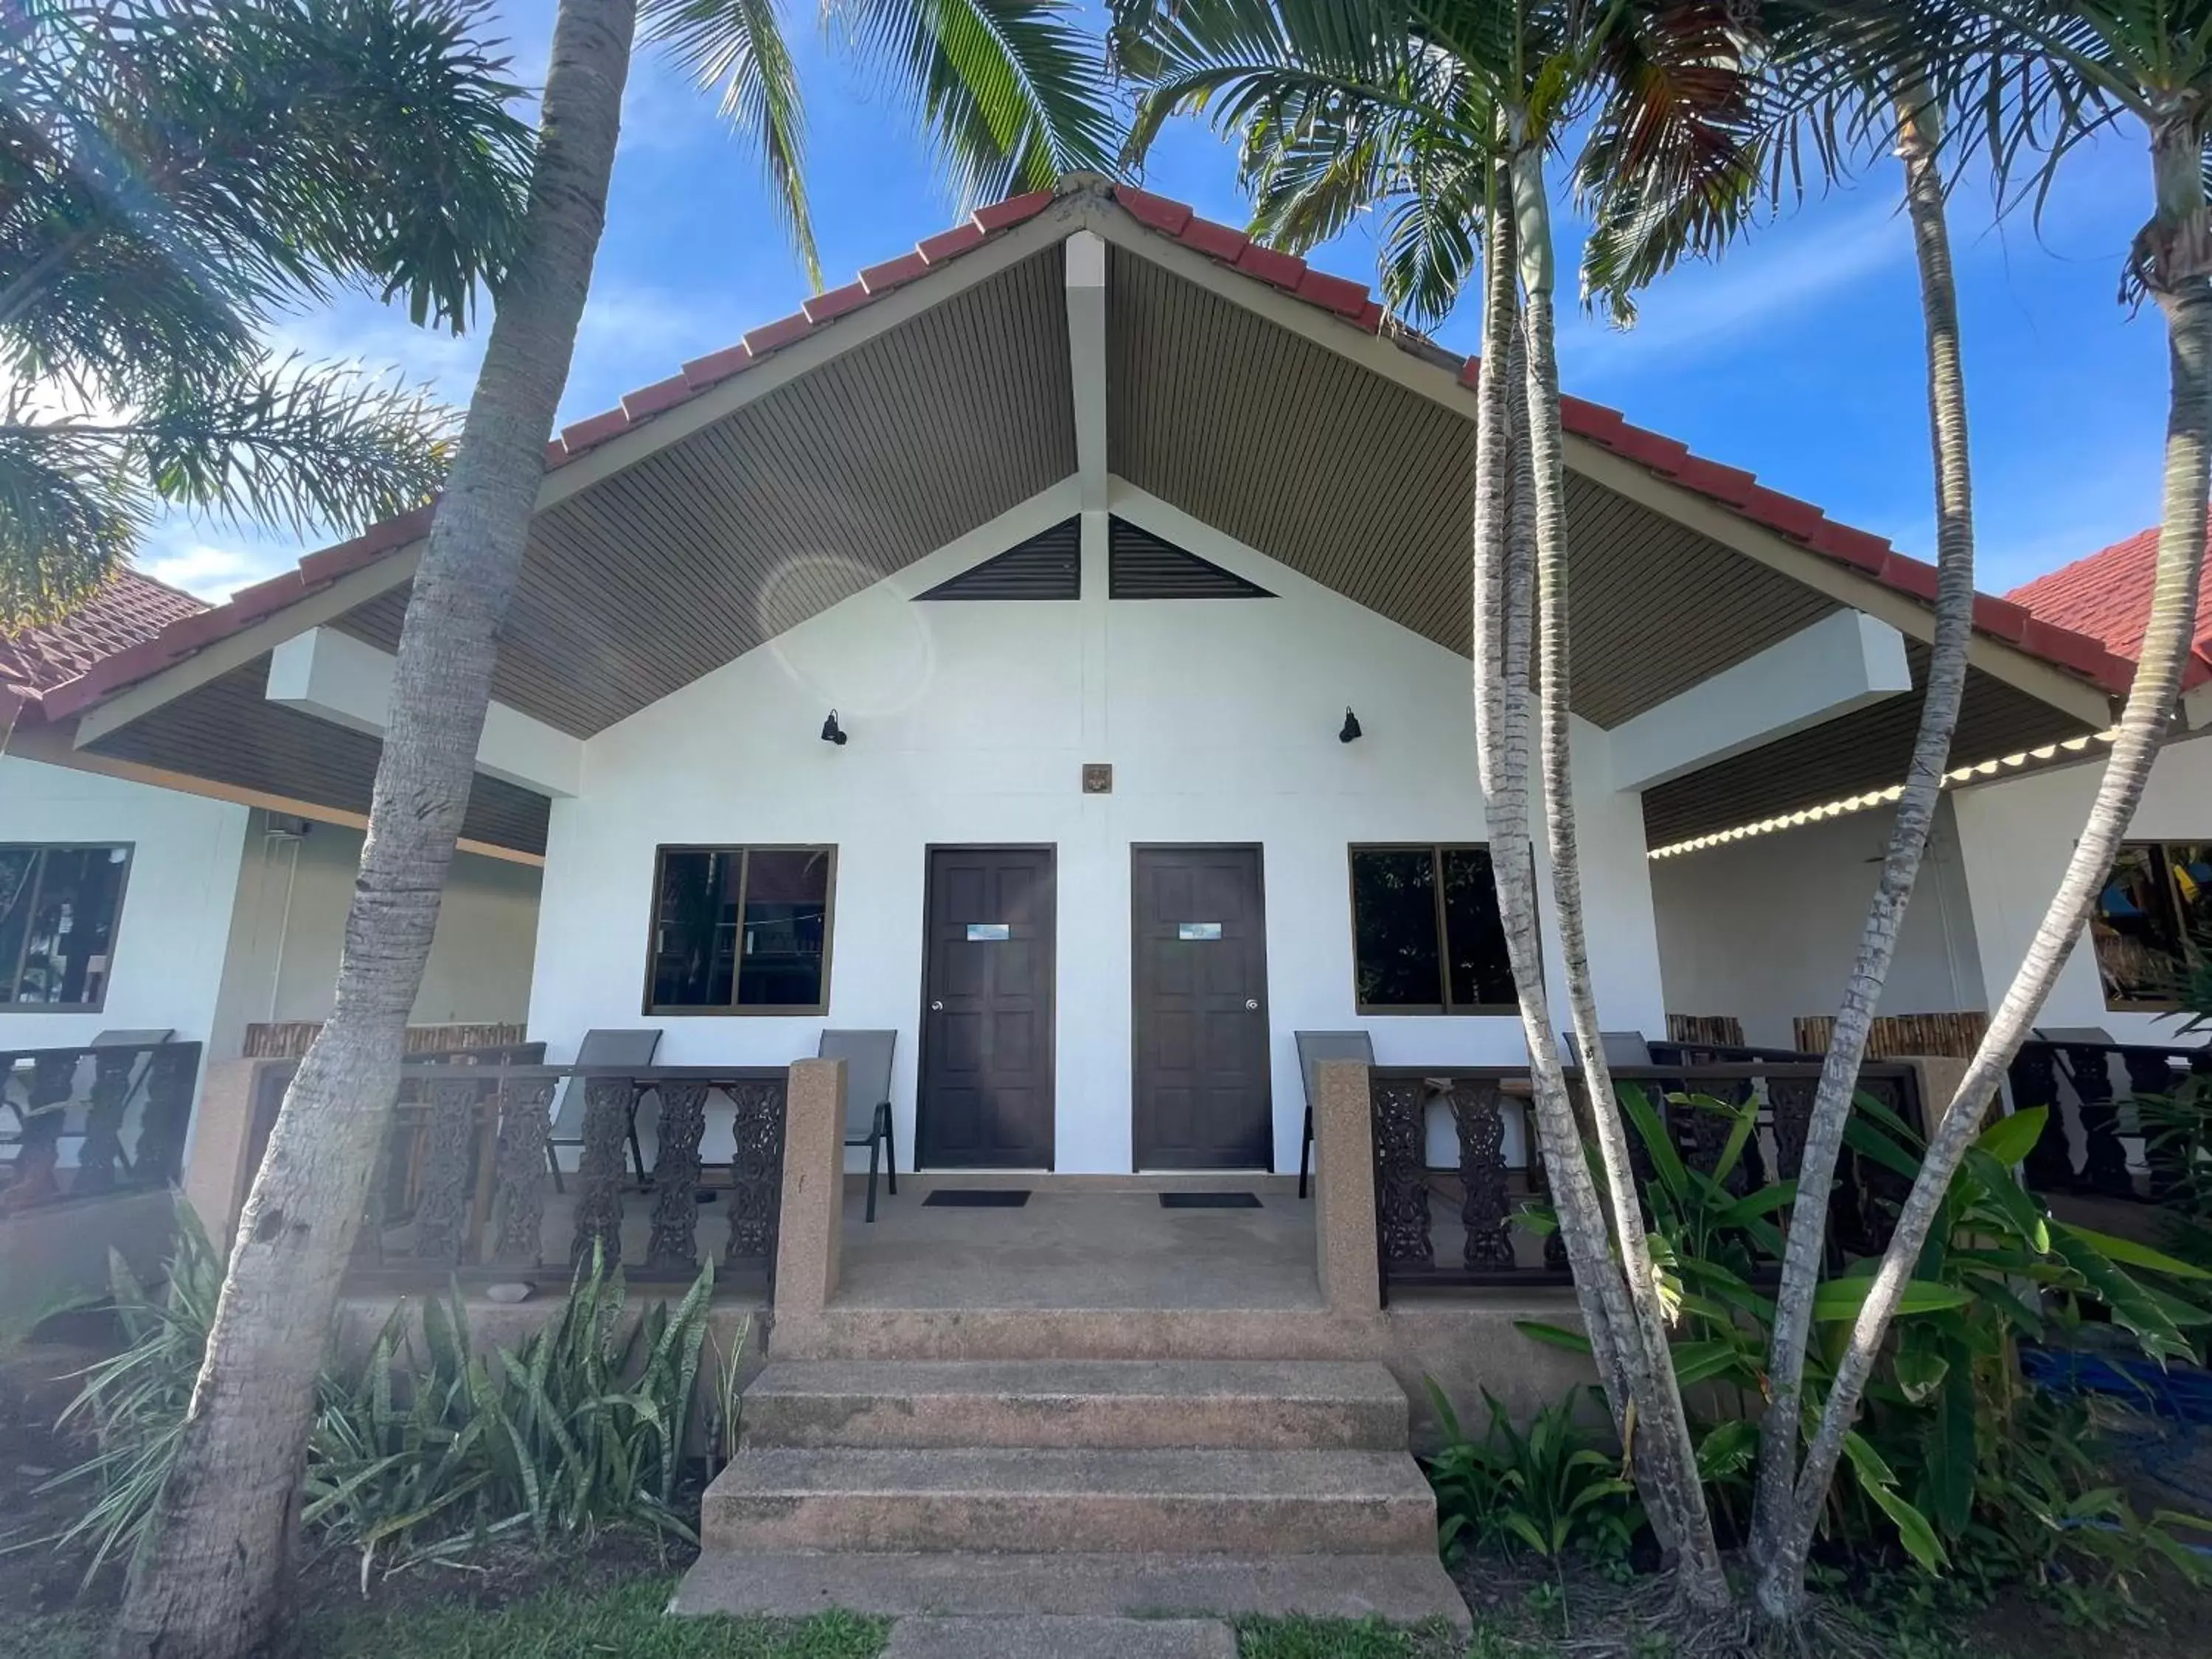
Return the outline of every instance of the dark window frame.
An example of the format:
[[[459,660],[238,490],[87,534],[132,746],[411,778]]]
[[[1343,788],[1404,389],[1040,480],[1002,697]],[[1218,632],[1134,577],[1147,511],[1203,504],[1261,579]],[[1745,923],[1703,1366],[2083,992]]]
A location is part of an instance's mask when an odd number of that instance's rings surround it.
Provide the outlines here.
[[[1491,844],[1486,842],[1364,842],[1347,844],[1347,905],[1352,941],[1354,1012],[1360,1017],[1485,1017],[1518,1016],[1519,1002],[1456,1004],[1451,1000],[1451,957],[1443,867],[1444,855],[1456,852],[1479,852],[1492,857]],[[1371,1004],[1362,1000],[1360,985],[1358,902],[1357,860],[1361,854],[1425,853],[1431,858],[1432,894],[1437,933],[1438,988],[1443,1000],[1437,1004]]]
[[[25,908],[26,927],[13,962],[0,969],[0,981],[8,989],[8,1000],[0,1002],[0,1014],[102,1013],[119,954],[122,925],[136,854],[136,842],[98,840],[94,841],[0,842],[0,854],[25,850],[36,855],[36,870],[27,886],[28,902]],[[100,980],[97,997],[80,1002],[23,1001],[16,999],[31,939],[31,923],[43,893],[49,854],[95,851],[123,854],[122,870],[116,884],[106,953],[107,965]]]
[[[2127,839],[2121,843],[2119,858],[2133,854],[2148,854],[2156,873],[2155,890],[2160,902],[2166,908],[2165,919],[2182,952],[2173,963],[2177,974],[2188,972],[2196,941],[2189,915],[2185,910],[2172,878],[2172,851],[2179,848],[2200,848],[2212,844],[2212,832],[2198,836]],[[2094,927],[2101,908],[2102,888],[2096,907],[2093,908],[2087,939],[2106,1011],[2117,1012],[2174,1012],[2183,1006],[2175,996],[2132,996],[2116,991],[2107,975]],[[2107,885],[2118,867],[2117,859],[2114,870],[2107,873]]]
[[[801,1018],[826,1016],[830,1010],[839,852],[836,843],[666,843],[656,845],[649,896],[641,1013],[656,1018]],[[743,951],[740,944],[732,969],[730,1004],[656,1004],[654,996],[665,864],[669,854],[733,854],[738,858],[734,908],[741,931],[753,854],[820,854],[826,860],[819,996],[814,1004],[741,1004],[736,1001],[742,977]]]

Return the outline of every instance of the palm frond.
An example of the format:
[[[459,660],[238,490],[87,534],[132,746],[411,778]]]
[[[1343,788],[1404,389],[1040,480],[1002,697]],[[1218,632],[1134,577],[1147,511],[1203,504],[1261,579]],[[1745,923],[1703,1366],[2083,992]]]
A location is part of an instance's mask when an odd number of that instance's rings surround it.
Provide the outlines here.
[[[647,0],[640,18],[646,33],[663,42],[681,68],[707,90],[719,90],[720,113],[742,137],[757,144],[780,215],[811,283],[818,290],[823,283],[804,174],[804,116],[797,74],[772,0]]]
[[[149,506],[143,484],[123,464],[120,446],[60,427],[0,424],[0,633],[54,621],[83,602],[120,567],[146,521]]]
[[[1607,311],[1620,323],[1633,320],[1633,293],[1685,258],[1711,257],[1747,228],[1765,197],[1765,154],[1773,136],[1764,42],[1740,25],[1737,9],[1724,0],[1663,0],[1630,9],[1597,46],[1597,108],[1574,172],[1576,196],[1594,225],[1581,266],[1584,304]]]
[[[1120,132],[1103,57],[1095,40],[1081,27],[1071,0],[830,0],[826,15],[845,25],[862,60],[909,103],[932,143],[937,160],[963,204],[973,204],[1026,190],[1048,189],[1063,172],[1109,170],[1119,149]]]
[[[449,462],[453,419],[427,392],[346,366],[306,363],[294,357],[210,389],[187,384],[112,428],[167,501],[222,519],[283,524],[295,530],[363,525],[419,506],[435,490]]]
[[[1127,150],[1128,160],[1140,161],[1167,120],[1178,114],[1200,115],[1224,135],[1272,125],[1285,136],[1299,135],[1303,123],[1374,123],[1390,117],[1436,127],[1473,149],[1487,146],[1487,119],[1470,123],[1467,114],[1468,82],[1503,73],[1495,63],[1467,59],[1428,40],[1415,6],[1398,0],[1205,0],[1205,3],[1160,5],[1154,0],[1127,0],[1115,7],[1114,51],[1116,61],[1141,86]]]

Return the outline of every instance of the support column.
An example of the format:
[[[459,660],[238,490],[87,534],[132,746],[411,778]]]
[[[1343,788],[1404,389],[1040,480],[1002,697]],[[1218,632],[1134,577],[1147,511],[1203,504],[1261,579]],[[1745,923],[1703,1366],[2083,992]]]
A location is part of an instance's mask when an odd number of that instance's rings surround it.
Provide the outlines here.
[[[802,1059],[791,1065],[787,1099],[782,1183],[774,1297],[776,1316],[818,1314],[828,1305],[839,1281],[842,1249],[846,1062],[842,1060]]]
[[[1381,1307],[1376,1215],[1375,1156],[1368,1066],[1358,1060],[1325,1060],[1316,1066],[1315,1138],[1315,1192],[1318,1279],[1324,1303],[1332,1313],[1370,1313]]]

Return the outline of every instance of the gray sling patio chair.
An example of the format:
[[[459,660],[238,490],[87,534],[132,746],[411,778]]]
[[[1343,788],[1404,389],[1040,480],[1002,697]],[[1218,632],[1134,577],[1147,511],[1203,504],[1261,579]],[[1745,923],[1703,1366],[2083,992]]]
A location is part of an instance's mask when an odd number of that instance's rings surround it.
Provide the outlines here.
[[[1649,1066],[1655,1063],[1650,1044],[1641,1030],[1601,1031],[1601,1050],[1607,1066]],[[1581,1062],[1577,1041],[1574,1034],[1567,1033],[1563,1039],[1564,1055],[1569,1066],[1579,1069]]]
[[[643,1068],[650,1066],[663,1034],[659,1029],[596,1029],[587,1031],[580,1043],[574,1064],[580,1066],[618,1066]],[[581,1146],[586,1104],[586,1079],[572,1077],[563,1080],[556,1103],[548,1146],[549,1165],[556,1192],[565,1192],[558,1156],[560,1146]],[[635,1098],[633,1095],[627,1131],[629,1146],[640,1183],[647,1179],[635,1126]]]
[[[1305,1097],[1305,1104],[1297,1192],[1300,1198],[1307,1197],[1311,1157],[1315,1139],[1315,1103],[1317,1090],[1316,1065],[1324,1060],[1357,1060],[1371,1066],[1374,1062],[1371,1037],[1366,1031],[1298,1031],[1294,1034]]]
[[[879,1157],[888,1167],[888,1191],[896,1196],[896,1154],[890,1097],[891,1070],[896,1035],[896,1030],[823,1030],[817,1054],[823,1059],[842,1059],[846,1063],[844,1146],[866,1146],[870,1152],[866,1221],[875,1220]]]

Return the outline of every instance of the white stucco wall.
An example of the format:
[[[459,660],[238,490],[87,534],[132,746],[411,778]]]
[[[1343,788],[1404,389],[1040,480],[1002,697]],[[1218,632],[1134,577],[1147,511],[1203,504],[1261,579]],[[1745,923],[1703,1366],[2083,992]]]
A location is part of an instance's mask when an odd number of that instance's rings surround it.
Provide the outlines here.
[[[1892,823],[1889,813],[1876,809],[1655,861],[1651,877],[1668,1011],[1679,1014],[1736,1016],[1753,1045],[1792,1048],[1796,1017],[1833,1012],[1840,999],[1875,887]],[[1948,796],[1940,805],[1928,852],[1885,988],[1881,1011],[1894,1014],[1961,1012],[1985,1006],[1975,928],[1979,913],[1971,902],[1957,823]]]
[[[2065,767],[1959,791],[1955,803],[1985,977],[1993,1000],[2010,983],[2063,872],[2104,773],[2102,762]],[[2130,840],[2212,840],[2212,738],[2196,737],[2172,743],[2160,753],[2130,831]],[[2121,1040],[2160,1042],[2174,1041],[2175,1022],[2157,1014],[2107,1009],[2091,944],[2085,934],[2070,954],[2038,1024],[2044,1025],[2103,1027]]]
[[[321,1021],[329,1016],[346,916],[363,839],[360,830],[327,823],[308,824],[306,834],[270,834],[271,816],[256,810],[244,832],[228,965],[216,1025],[218,1054],[238,1054],[248,1024]],[[533,867],[460,852],[451,865],[432,950],[410,1019],[419,1024],[512,1023],[526,1017],[534,951],[539,876]],[[296,829],[301,820],[280,817],[276,823]]]
[[[103,1009],[97,1012],[53,1013],[0,1004],[0,1044],[17,1048],[86,1043],[101,1030],[172,1027],[182,1039],[210,1042],[248,813],[245,807],[104,775],[12,757],[0,757],[0,842],[129,842],[134,847]]]
[[[1116,510],[1280,596],[1267,600],[1109,602],[1103,546],[1089,540],[1080,603],[910,603],[915,594],[1072,509],[1009,530],[1010,519],[873,586],[596,737],[587,744],[581,796],[554,803],[530,1015],[532,1032],[562,1060],[589,1026],[663,1025],[665,1063],[781,1063],[812,1051],[823,1025],[899,1030],[894,1097],[902,1164],[912,1158],[926,848],[931,844],[1054,843],[1058,859],[1056,1167],[1064,1171],[1125,1172],[1131,1165],[1131,845],[1141,842],[1260,842],[1264,848],[1276,1168],[1296,1168],[1304,1102],[1292,1032],[1367,1026],[1382,1063],[1518,1061],[1525,1052],[1516,1019],[1426,1016],[1355,1018],[1347,860],[1352,842],[1483,840],[1466,661],[1164,507],[1116,495]],[[655,846],[684,842],[833,842],[840,849],[828,1018],[647,1017],[640,1013]],[[1662,999],[1638,799],[1595,786],[1579,799],[1600,994],[1608,1026],[1660,1028]],[[1603,733],[1579,730],[1578,769],[1594,780],[1611,775]],[[1114,793],[1086,798],[1079,781],[1085,762],[1115,765]],[[851,737],[843,749],[817,740],[831,706]],[[1349,746],[1336,739],[1348,703],[1367,734]]]

